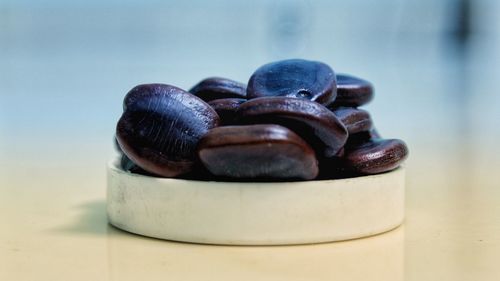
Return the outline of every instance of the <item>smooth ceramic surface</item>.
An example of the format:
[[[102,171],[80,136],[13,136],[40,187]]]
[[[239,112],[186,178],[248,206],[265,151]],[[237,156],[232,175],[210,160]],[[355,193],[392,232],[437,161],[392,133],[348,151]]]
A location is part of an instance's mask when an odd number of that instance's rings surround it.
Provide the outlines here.
[[[116,161],[111,161],[108,168],[107,211],[110,223],[117,227],[134,233],[157,238],[179,241],[214,244],[243,245],[273,245],[317,243],[351,239],[377,234],[394,228],[402,223],[404,216],[404,203],[405,171],[402,167],[389,173],[347,179],[297,182],[266,183],[210,182],[152,177],[129,173],[119,168]]]

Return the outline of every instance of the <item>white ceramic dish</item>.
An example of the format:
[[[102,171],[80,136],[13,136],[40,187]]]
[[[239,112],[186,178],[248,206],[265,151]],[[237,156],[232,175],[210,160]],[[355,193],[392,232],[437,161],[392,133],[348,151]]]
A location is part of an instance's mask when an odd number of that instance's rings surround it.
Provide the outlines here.
[[[150,177],[126,172],[119,167],[119,161],[111,161],[108,166],[107,209],[109,222],[113,225],[129,232],[162,239],[197,243],[239,245],[273,245],[317,243],[353,239],[377,234],[393,229],[402,223],[404,216],[405,169],[401,167],[389,173],[347,179],[294,182],[264,183],[209,182]]]

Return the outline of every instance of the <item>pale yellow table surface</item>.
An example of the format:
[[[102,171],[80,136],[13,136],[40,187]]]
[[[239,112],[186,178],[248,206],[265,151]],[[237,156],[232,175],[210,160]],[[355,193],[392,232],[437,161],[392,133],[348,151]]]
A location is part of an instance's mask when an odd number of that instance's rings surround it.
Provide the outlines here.
[[[419,144],[414,148],[408,164],[406,221],[402,227],[384,234],[368,238],[342,242],[315,245],[268,247],[238,247],[201,245],[171,242],[147,238],[123,232],[107,224],[105,212],[105,162],[98,165],[83,153],[66,156],[74,158],[74,162],[65,161],[45,163],[41,161],[22,162],[13,158],[8,166],[3,161],[0,195],[0,280],[405,280],[500,280],[500,197],[498,160],[489,153],[472,155],[474,147],[464,145],[449,145],[442,143],[433,149],[419,150]]]

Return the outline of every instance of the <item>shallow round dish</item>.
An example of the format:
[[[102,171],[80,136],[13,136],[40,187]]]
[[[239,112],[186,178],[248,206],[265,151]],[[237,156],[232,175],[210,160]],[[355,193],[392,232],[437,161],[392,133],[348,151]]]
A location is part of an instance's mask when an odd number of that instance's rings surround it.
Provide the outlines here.
[[[385,232],[400,225],[404,217],[404,202],[405,172],[403,167],[384,174],[345,179],[294,182],[254,183],[196,181],[153,177],[130,173],[121,169],[118,161],[111,161],[108,166],[107,209],[109,222],[116,227],[134,233],[162,239],[197,243],[239,245],[277,245],[319,243],[359,238]]]

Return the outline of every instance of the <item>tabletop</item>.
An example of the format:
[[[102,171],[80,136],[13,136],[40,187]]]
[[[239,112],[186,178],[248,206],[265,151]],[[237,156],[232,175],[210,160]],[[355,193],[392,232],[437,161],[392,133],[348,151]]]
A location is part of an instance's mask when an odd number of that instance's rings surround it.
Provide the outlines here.
[[[494,174],[500,166],[498,159],[491,159],[487,156],[476,158],[461,145],[457,146],[444,144],[433,150],[419,151],[415,146],[407,166],[406,220],[402,226],[392,231],[376,236],[348,241],[313,245],[251,247],[199,245],[158,240],[124,232],[108,225],[105,212],[105,164],[96,165],[87,157],[77,155],[79,165],[69,166],[47,165],[42,161],[7,169],[8,176],[3,175],[0,201],[2,207],[0,231],[0,280],[165,280],[290,280],[496,280],[500,275],[497,263],[500,253],[500,190]],[[475,166],[477,162],[489,164],[483,168]]]
[[[476,38],[465,48],[442,44],[441,37],[419,31],[414,34],[390,33],[393,21],[376,8],[368,17],[382,29],[386,23],[388,32],[374,36],[374,30],[361,29],[361,24],[337,29],[336,39],[321,35],[329,19],[330,4],[314,5],[315,21],[295,21],[297,33],[281,34],[275,23],[259,19],[253,24],[244,24],[254,18],[263,19],[277,8],[258,0],[254,6],[217,1],[212,5],[199,4],[194,7],[174,1],[171,6],[139,5],[130,0],[122,6],[71,5],[56,1],[48,5],[29,5],[20,0],[0,3],[0,38],[5,38],[0,49],[0,280],[337,280],[500,280],[500,145],[500,103],[497,82],[500,72],[499,37]],[[128,89],[143,82],[167,82],[186,88],[205,77],[217,74],[245,81],[257,66],[284,56],[311,57],[366,78],[375,84],[376,98],[366,109],[370,111],[377,127],[384,137],[404,139],[411,150],[406,164],[406,217],[403,225],[392,231],[371,237],[340,242],[297,246],[211,246],[159,240],[128,233],[108,225],[106,214],[106,163],[113,155],[114,127],[121,111],[121,100]],[[354,29],[361,38],[372,40],[368,51],[350,36]],[[304,44],[292,50],[281,44],[298,40]],[[283,17],[293,17],[296,5],[276,10],[288,12]],[[342,4],[347,14],[359,11],[356,5]],[[202,20],[207,10],[217,15],[209,23]],[[216,45],[225,38],[222,34],[232,34],[232,40]],[[143,20],[132,23],[123,19],[137,16]],[[190,17],[201,19],[201,24],[182,20]],[[281,41],[271,41],[281,35]]]

